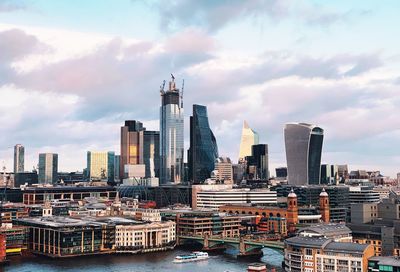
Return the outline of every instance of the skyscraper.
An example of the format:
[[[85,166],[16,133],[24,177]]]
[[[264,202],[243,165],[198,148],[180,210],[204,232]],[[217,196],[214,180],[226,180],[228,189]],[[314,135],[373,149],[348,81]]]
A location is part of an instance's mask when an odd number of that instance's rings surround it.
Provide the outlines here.
[[[200,183],[206,180],[214,169],[215,165],[214,166],[215,161],[218,157],[218,149],[215,137],[210,128],[207,113],[207,107],[200,105],[193,105],[193,116],[190,117],[190,147],[188,152],[189,172],[189,179],[194,183]]]
[[[22,144],[18,144],[14,146],[14,173],[19,173],[24,172],[24,146],[20,145]]]
[[[121,153],[119,169],[121,181],[124,177],[124,173],[125,165],[145,165],[145,173],[146,177],[159,177],[160,159],[160,155],[159,146],[160,142],[159,135],[160,135],[158,131],[147,131],[141,122],[133,120],[125,121],[125,126],[121,127]]]
[[[285,125],[284,132],[286,155],[288,171],[288,184],[293,185],[306,185],[319,184],[320,180],[321,162],[321,157],[323,141],[323,129],[314,125],[303,123],[290,123]]]
[[[57,182],[58,178],[58,154],[50,153],[43,153],[39,154],[39,175],[38,179],[40,184],[54,184]]]
[[[246,121],[244,121],[243,124],[241,139],[240,146],[239,157],[239,161],[243,160],[247,156],[251,156],[252,148],[253,145],[255,145],[259,144],[259,138],[258,133],[251,129]]]
[[[268,150],[268,145],[266,144],[258,144],[252,146],[252,158],[253,162],[256,167],[255,179],[264,180],[268,180],[269,178],[269,170],[268,163],[269,165]]]
[[[160,184],[172,183],[177,184],[183,182],[184,168],[184,164],[183,160],[184,156],[184,126],[183,107],[182,96],[176,86],[174,77],[172,75],[172,79],[169,83],[169,89],[165,92],[162,86],[161,93],[160,122]]]
[[[106,152],[87,151],[87,168],[89,180],[101,180],[105,181],[114,182],[115,162],[115,153],[111,151]]]

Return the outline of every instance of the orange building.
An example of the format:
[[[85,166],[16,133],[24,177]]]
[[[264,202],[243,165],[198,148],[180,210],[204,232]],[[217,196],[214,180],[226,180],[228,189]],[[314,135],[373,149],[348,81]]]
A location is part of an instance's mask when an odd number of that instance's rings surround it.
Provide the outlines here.
[[[319,207],[321,216],[321,220],[325,223],[329,223],[330,221],[330,212],[329,201],[329,197],[325,190],[326,189],[323,189],[319,197]]]

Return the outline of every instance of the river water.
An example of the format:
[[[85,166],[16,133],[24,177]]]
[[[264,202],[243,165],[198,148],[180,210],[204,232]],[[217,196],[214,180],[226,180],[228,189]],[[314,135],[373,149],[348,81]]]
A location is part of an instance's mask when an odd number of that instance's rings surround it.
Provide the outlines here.
[[[267,263],[268,268],[274,267],[278,271],[282,271],[281,264],[283,256],[279,253],[268,249],[264,249],[264,256],[258,260],[242,260],[236,259],[234,251],[228,251],[218,254],[214,253],[210,253],[210,257],[208,260],[191,263],[176,264],[172,263],[176,255],[191,253],[189,249],[178,248],[172,251],[151,253],[136,255],[107,255],[87,256],[63,259],[53,259],[45,257],[12,257],[10,264],[0,269],[1,272],[56,272],[65,271],[70,272],[74,271],[95,272],[178,272],[206,272],[210,271],[223,272],[227,271],[232,272],[245,272],[250,262],[260,261]]]

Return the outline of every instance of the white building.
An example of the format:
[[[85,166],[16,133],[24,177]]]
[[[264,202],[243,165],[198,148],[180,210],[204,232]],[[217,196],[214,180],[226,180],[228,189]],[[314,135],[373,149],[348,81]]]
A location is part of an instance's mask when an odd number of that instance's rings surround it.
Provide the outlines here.
[[[192,205],[193,209],[205,209],[218,210],[220,206],[231,204],[245,204],[249,203],[262,205],[265,204],[277,204],[277,195],[276,191],[271,191],[268,189],[257,189],[253,190],[247,189],[232,189],[232,185],[218,184],[214,185],[193,185],[192,190]]]
[[[116,225],[116,239],[115,243],[117,252],[131,252],[129,253],[158,251],[174,247],[176,238],[176,226],[175,222],[170,221],[166,222],[153,222],[148,224],[126,225]]]

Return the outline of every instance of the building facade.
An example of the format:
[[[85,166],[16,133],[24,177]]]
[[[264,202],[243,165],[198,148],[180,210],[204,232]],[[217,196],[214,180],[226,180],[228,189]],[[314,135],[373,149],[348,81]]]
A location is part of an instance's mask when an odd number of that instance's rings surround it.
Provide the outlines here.
[[[330,239],[318,237],[293,237],[285,240],[284,266],[286,271],[311,272],[342,272],[346,271],[362,272],[367,271],[368,265],[368,259],[373,256],[373,247],[368,245],[361,245],[356,243],[342,242],[335,242]]]
[[[252,171],[251,175],[251,179],[260,180],[268,180],[269,178],[269,169],[268,164],[269,166],[268,151],[268,145],[266,144],[258,144],[252,146],[251,157],[246,157],[247,165],[247,170],[248,176]],[[253,168],[252,170],[251,172],[251,168]]]
[[[233,182],[233,169],[231,160],[227,157],[220,157],[215,160],[215,179],[220,182],[222,182],[225,184],[232,184]]]
[[[42,153],[40,154],[39,155],[39,168],[38,179],[39,183],[44,184],[54,184],[57,182],[58,178],[57,174],[58,172],[58,154],[50,153]]]
[[[324,133],[323,129],[314,125],[303,123],[290,123],[285,125],[284,132],[286,155],[288,171],[288,184],[293,185],[313,185],[320,183],[321,159],[323,140]]]
[[[193,105],[193,116],[190,117],[190,147],[188,151],[189,174],[189,178],[193,183],[198,184],[204,182],[208,178],[210,178],[211,174],[215,167],[214,163],[218,155],[218,149],[215,137],[211,129],[210,129],[206,107],[201,105]]]
[[[23,145],[19,144],[18,144],[14,146],[14,174],[19,173],[23,173],[24,171],[24,165],[25,149]]]
[[[115,164],[115,153],[111,151],[107,152],[89,151],[87,153],[87,168],[89,180],[100,180],[105,181],[114,182]]]
[[[239,161],[244,160],[246,156],[251,156],[252,148],[253,145],[258,145],[259,143],[259,137],[258,133],[251,129],[246,121],[244,121],[243,124],[239,154]]]
[[[178,88],[176,88],[175,78],[172,75],[172,79],[169,83],[169,88],[167,91],[161,90],[160,124],[160,184],[166,184],[170,183],[177,184],[184,181],[184,127],[183,104],[182,98]]]

